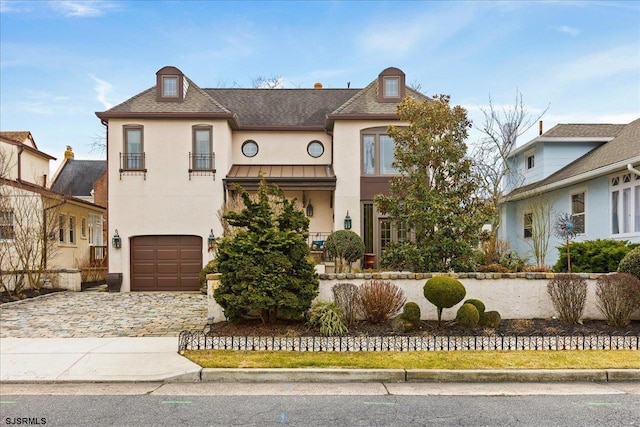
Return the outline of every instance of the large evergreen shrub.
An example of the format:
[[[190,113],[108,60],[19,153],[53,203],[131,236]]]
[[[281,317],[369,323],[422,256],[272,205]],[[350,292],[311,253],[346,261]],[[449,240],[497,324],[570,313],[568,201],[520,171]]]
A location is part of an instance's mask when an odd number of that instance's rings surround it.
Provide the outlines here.
[[[222,274],[221,283],[214,291],[214,298],[222,307],[227,318],[233,322],[248,311],[257,311],[264,322],[275,322],[279,314],[289,317],[300,317],[308,310],[318,293],[319,284],[313,265],[309,260],[310,249],[307,243],[309,221],[303,211],[296,209],[295,200],[288,201],[280,188],[261,183],[255,201],[241,187],[236,187],[245,206],[240,212],[229,212],[224,216],[229,225],[236,228],[236,233],[219,241],[216,263],[218,272]]]
[[[599,239],[580,242],[570,242],[569,247],[571,258],[571,269],[573,273],[585,272],[602,273],[617,272],[620,261],[638,244],[630,244],[626,241],[607,239]],[[567,257],[566,246],[563,245],[557,248],[559,252],[559,259],[553,267],[554,272],[567,272]]]

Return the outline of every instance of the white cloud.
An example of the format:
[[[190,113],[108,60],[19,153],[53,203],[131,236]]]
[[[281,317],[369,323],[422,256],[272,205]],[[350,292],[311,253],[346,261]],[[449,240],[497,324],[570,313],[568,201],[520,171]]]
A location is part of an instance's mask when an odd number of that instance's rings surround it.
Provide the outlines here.
[[[96,84],[94,88],[96,95],[96,99],[104,106],[105,110],[109,109],[113,106],[112,103],[107,100],[107,96],[111,91],[113,87],[109,82],[105,81],[94,76],[90,75]]]
[[[579,29],[571,27],[565,25],[558,28],[557,27],[557,31],[568,34],[574,37],[578,36],[581,32]]]
[[[25,90],[25,96],[18,104],[21,110],[29,113],[43,115],[51,115],[68,110],[67,102],[70,97],[64,96],[54,95],[48,92],[29,90]]]
[[[62,1],[57,1],[52,4],[55,9],[60,11],[70,17],[92,17],[101,16],[109,10],[113,9],[117,6],[113,3],[108,1],[88,0],[83,1],[75,0],[66,0]]]
[[[560,64],[557,71],[555,82],[562,84],[569,83],[573,83],[607,77],[626,72],[637,72],[640,68],[640,56],[637,45],[625,45],[583,56],[571,62]]]
[[[28,12],[31,10],[28,6],[28,4],[22,1],[12,0],[0,0],[0,13],[19,13]]]
[[[434,11],[416,15],[409,19],[404,15],[398,20],[394,20],[387,16],[367,26],[361,33],[356,36],[356,45],[368,54],[389,55],[401,56],[415,51],[417,45],[428,42],[428,48],[434,49],[464,29],[473,22],[476,12],[471,3],[467,3],[462,7],[455,7],[442,11]]]

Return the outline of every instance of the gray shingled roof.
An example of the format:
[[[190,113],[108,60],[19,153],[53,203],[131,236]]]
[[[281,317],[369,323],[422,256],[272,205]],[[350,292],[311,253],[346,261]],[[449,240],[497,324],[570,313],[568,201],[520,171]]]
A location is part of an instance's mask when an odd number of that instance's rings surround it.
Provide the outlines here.
[[[378,80],[376,79],[349,100],[334,111],[333,114],[396,114],[398,103],[388,102],[378,102]],[[406,86],[406,95],[411,95],[418,100],[425,100],[429,98],[422,94]]]
[[[595,136],[594,132],[599,132],[601,136],[606,136],[602,131],[607,131],[616,138],[599,146],[541,181],[519,188],[511,192],[508,196],[510,198],[522,193],[556,183],[595,170],[605,168],[604,173],[609,173],[605,167],[623,162],[640,155],[640,118],[626,125],[558,125],[563,127],[562,133],[558,132],[557,137],[566,137],[570,133],[572,137]],[[586,134],[579,134],[575,133],[581,126]]]
[[[240,126],[323,126],[326,116],[359,92],[359,89],[204,89],[207,94],[229,110],[237,115]]]
[[[91,196],[91,192],[93,188],[93,183],[106,171],[107,165],[106,161],[98,160],[81,160],[69,159],[64,166],[52,184],[51,190],[61,194],[77,197]]]
[[[540,136],[544,137],[564,138],[567,137],[595,137],[600,138],[615,137],[628,125],[620,124],[558,124]]]
[[[229,113],[229,111],[213,99],[204,91],[191,81],[187,79],[190,84],[183,102],[158,102],[156,99],[156,90],[155,86],[108,110],[109,113],[127,112],[162,113]]]

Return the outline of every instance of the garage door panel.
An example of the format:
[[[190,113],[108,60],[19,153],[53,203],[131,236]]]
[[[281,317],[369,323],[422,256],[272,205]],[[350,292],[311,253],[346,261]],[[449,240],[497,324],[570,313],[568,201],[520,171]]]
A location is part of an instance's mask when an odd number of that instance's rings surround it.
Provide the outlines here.
[[[176,248],[159,248],[156,253],[156,256],[158,260],[175,260],[179,259],[179,255],[180,251]]]
[[[184,291],[199,290],[199,273],[202,267],[202,238],[198,236],[138,236],[131,239],[131,291]]]

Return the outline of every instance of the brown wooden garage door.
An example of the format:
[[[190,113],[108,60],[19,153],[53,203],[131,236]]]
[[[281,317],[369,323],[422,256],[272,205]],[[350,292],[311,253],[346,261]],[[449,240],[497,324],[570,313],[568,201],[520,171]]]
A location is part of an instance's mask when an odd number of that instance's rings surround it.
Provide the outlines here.
[[[198,236],[175,236],[141,236],[133,237],[131,241],[131,291],[194,291],[200,289],[198,276],[202,266],[202,238]]]

